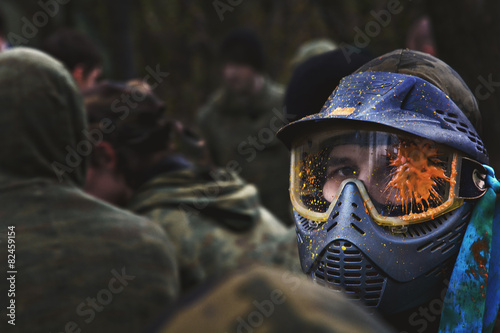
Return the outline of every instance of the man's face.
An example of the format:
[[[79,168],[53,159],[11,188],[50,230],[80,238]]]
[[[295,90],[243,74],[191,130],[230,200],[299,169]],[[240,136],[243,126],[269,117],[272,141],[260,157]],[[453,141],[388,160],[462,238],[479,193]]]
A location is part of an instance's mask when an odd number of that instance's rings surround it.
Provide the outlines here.
[[[223,68],[223,78],[225,86],[233,93],[248,93],[252,91],[257,73],[253,68],[247,65],[238,64],[232,63],[226,63]]]
[[[345,179],[359,179],[364,183],[367,190],[375,201],[382,202],[387,200],[387,194],[385,190],[385,183],[384,179],[387,175],[380,171],[385,169],[386,165],[374,162],[369,157],[375,153],[374,150],[364,146],[346,144],[334,147],[330,153],[326,168],[326,180],[323,187],[323,196],[327,201],[332,202],[334,198],[338,196],[341,184]],[[387,151],[387,146],[379,146],[376,150]]]
[[[98,67],[90,71],[87,75],[79,74],[74,72],[73,75],[77,84],[81,91],[84,91],[93,87],[94,87],[98,80],[102,72],[102,68]]]

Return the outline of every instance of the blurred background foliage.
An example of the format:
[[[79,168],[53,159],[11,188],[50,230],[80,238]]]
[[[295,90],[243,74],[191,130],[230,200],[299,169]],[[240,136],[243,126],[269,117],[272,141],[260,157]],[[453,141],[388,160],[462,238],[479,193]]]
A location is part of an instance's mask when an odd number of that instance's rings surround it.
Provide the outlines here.
[[[359,30],[364,31],[368,22],[375,21],[374,12],[378,13],[396,2],[402,8],[401,12],[390,16],[390,23],[369,39],[366,49],[375,56],[406,46],[407,31],[414,20],[424,14],[428,14],[434,27],[438,56],[457,70],[474,92],[479,91],[482,97],[478,99],[483,115],[483,137],[497,170],[500,170],[500,137],[499,133],[500,119],[497,110],[500,103],[500,72],[498,62],[500,52],[498,38],[500,31],[500,2],[481,0],[338,0],[107,0],[59,0],[68,4],[61,5],[58,12],[27,44],[36,48],[43,38],[59,27],[67,26],[77,28],[85,32],[97,43],[105,58],[104,79],[120,80],[145,77],[147,66],[154,68],[158,65],[171,75],[155,90],[165,101],[171,115],[191,125],[196,112],[220,83],[217,49],[223,37],[233,28],[243,26],[254,28],[260,34],[266,52],[268,74],[277,81],[285,85],[291,73],[290,61],[300,45],[309,40],[319,38],[329,38],[338,43],[354,44]],[[2,0],[0,6],[6,14],[9,31],[20,33],[23,27],[23,16],[31,21],[34,14],[44,9],[39,4],[57,0]],[[216,3],[225,5],[227,10],[220,15],[215,7]]]

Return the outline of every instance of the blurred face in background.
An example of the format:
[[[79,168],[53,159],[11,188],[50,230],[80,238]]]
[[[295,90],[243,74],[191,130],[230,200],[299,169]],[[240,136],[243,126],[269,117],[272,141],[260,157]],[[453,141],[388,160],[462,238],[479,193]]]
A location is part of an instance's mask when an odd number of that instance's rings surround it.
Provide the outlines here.
[[[86,180],[84,188],[85,192],[106,202],[119,206],[125,206],[132,195],[132,190],[128,185],[123,174],[118,168],[118,159],[116,151],[110,143],[103,141],[97,145],[92,153],[91,161],[87,169]]]
[[[226,63],[222,70],[224,84],[228,90],[234,93],[241,94],[250,93],[254,92],[255,88],[255,83],[256,79],[261,76],[252,68],[248,65],[232,63]]]
[[[2,36],[0,34],[0,52],[5,51],[8,47],[8,45],[6,39]]]
[[[86,74],[82,66],[78,65],[72,72],[74,78],[77,84],[81,91],[84,91],[91,88],[95,86],[98,81],[100,77],[102,72],[102,68],[100,67],[93,68],[91,71]]]

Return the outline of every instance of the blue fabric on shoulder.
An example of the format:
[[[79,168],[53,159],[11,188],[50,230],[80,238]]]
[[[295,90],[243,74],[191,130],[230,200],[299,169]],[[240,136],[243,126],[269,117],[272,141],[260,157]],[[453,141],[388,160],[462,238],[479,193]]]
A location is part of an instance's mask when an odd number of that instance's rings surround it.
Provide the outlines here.
[[[500,199],[497,201],[497,195],[500,191],[500,182],[495,178],[493,168],[485,166],[489,173],[486,179],[488,190],[479,201],[473,211],[450,281],[444,301],[440,324],[440,332],[491,332],[495,323],[500,303]]]

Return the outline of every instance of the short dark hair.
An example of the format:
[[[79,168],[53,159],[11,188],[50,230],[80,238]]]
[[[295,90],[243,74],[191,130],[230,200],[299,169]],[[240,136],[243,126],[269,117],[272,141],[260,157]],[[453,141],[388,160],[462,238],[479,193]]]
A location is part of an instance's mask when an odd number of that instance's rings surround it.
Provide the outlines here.
[[[92,88],[87,90],[83,93],[90,133],[98,132],[101,139],[111,144],[116,152],[118,161],[117,168],[124,176],[130,187],[135,188],[143,182],[140,167],[142,161],[151,154],[166,150],[171,143],[173,133],[174,133],[173,122],[165,117],[165,103],[154,94],[150,86],[146,83],[135,79],[126,83],[106,81],[101,82]],[[134,97],[134,107],[127,108],[124,104],[124,97]],[[90,160],[91,165],[99,165],[99,157],[97,153],[92,153]],[[105,125],[108,130],[103,130]]]
[[[84,34],[76,30],[64,28],[50,35],[42,44],[42,50],[60,61],[72,72],[78,64],[83,66],[84,75],[88,75],[92,70],[101,66],[102,62],[102,58],[98,49],[91,39]]]
[[[138,80],[134,80],[126,83],[105,81],[84,92],[83,96],[90,128],[97,128],[102,120],[106,119],[112,122],[114,129],[111,133],[103,133],[103,138],[117,148],[122,147],[141,153],[148,153],[164,150],[171,132],[171,122],[165,117],[165,103],[153,93],[148,84]],[[140,99],[134,100],[135,106],[123,111],[124,105],[120,106],[126,96],[137,96],[141,95]]]

